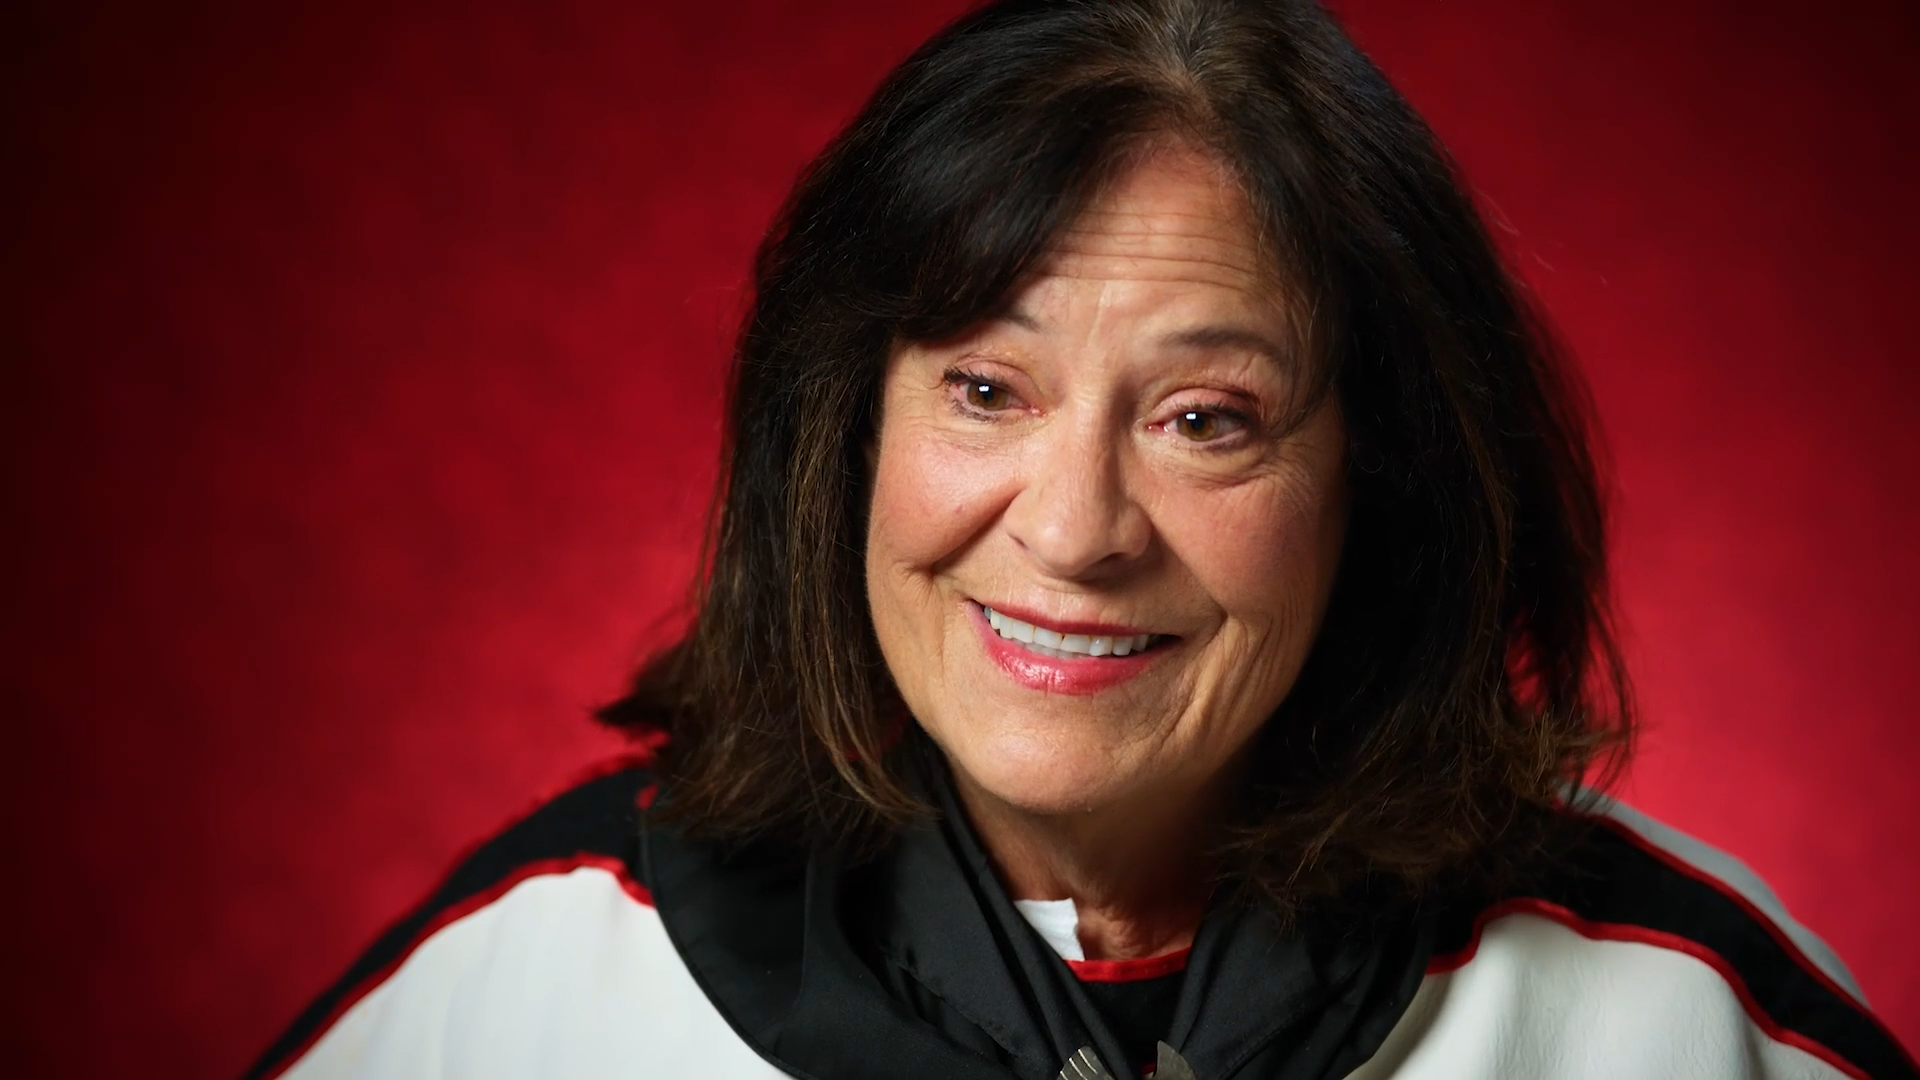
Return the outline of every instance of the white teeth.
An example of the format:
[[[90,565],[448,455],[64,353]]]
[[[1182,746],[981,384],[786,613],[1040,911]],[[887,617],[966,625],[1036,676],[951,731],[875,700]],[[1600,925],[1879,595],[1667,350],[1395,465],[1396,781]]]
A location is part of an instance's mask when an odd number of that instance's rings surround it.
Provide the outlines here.
[[[1001,638],[1020,642],[1045,655],[1066,658],[1112,656],[1120,657],[1145,650],[1152,641],[1152,634],[1118,637],[1065,634],[1018,620],[989,608],[984,608],[990,626]]]

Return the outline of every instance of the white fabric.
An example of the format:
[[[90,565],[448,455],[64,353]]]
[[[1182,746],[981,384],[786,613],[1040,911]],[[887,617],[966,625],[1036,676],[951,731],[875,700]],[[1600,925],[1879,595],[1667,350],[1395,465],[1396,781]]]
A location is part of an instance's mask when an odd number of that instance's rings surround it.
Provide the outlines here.
[[[1055,901],[1019,900],[1013,901],[1015,908],[1056,953],[1066,960],[1083,961],[1085,957],[1082,945],[1077,935],[1078,917],[1074,900],[1069,898]]]
[[[284,1077],[506,1080],[656,1076],[732,1080],[765,1080],[783,1075],[740,1040],[710,1004],[673,948],[655,910],[629,897],[613,874],[595,867],[524,880],[491,904],[450,924],[429,938],[382,984],[352,1007]]]
[[[1350,1075],[1348,1080],[1480,1080],[1510,1077],[1573,1080],[1840,1080],[1848,1075],[1807,1052],[1771,1039],[1750,1020],[1728,983],[1706,963],[1679,952],[1641,943],[1591,940],[1549,918],[1515,913],[1487,925],[1473,960],[1454,972],[1428,976],[1406,1013],[1375,1057]]]

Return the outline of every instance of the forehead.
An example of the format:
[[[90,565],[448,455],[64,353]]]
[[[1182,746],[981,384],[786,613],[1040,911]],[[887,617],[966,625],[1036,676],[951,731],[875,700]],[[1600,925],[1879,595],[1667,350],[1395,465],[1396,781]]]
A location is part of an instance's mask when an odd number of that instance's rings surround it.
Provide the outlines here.
[[[1216,286],[1248,294],[1274,295],[1274,275],[1261,255],[1256,220],[1241,185],[1221,163],[1184,142],[1162,138],[1141,147],[1058,239],[1041,269],[1044,275],[1063,278],[1126,279]]]

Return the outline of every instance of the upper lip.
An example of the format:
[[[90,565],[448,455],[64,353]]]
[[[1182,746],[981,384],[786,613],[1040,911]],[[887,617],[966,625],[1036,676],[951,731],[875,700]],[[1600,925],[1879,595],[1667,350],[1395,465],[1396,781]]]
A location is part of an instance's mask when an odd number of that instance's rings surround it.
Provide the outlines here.
[[[1014,619],[1063,634],[1085,635],[1091,637],[1131,637],[1155,632],[1147,628],[1118,624],[1087,621],[1062,620],[1017,607],[981,601],[975,601],[982,606]]]

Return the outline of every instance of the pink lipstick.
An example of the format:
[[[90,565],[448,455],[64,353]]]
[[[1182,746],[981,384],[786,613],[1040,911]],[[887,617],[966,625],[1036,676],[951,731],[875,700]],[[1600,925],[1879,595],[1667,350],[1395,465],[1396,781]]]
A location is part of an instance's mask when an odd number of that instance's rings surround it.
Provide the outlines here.
[[[1043,692],[1077,696],[1094,694],[1129,680],[1157,662],[1172,639],[1136,628],[1104,623],[1043,621],[1032,613],[967,602],[969,612],[989,658],[1019,684]]]

